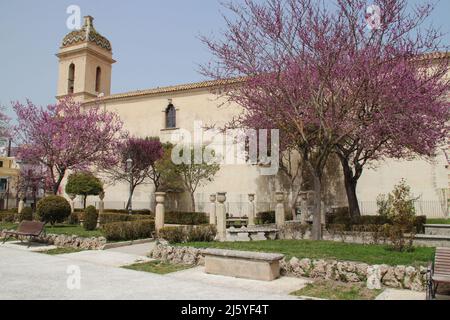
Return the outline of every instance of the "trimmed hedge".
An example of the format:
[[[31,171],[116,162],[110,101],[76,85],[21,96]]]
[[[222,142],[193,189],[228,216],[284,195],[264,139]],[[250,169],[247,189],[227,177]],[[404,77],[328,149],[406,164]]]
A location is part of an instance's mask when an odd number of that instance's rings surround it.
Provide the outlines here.
[[[24,207],[22,210],[22,212],[17,214],[17,219],[19,222],[24,221],[32,221],[33,219],[33,211],[31,207]]]
[[[201,225],[196,226],[191,226],[169,227],[165,227],[159,230],[158,238],[163,239],[167,241],[172,244],[174,243],[197,242],[209,242],[213,241],[216,235],[216,227],[212,225]]]
[[[351,231],[353,226],[364,225],[392,225],[393,223],[389,218],[385,216],[377,215],[371,216],[365,215],[352,219],[348,211],[348,208],[339,208],[336,213],[328,213],[326,216],[326,225],[341,225],[345,226],[345,231]],[[424,225],[426,224],[426,216],[414,216],[414,225],[417,233],[424,233],[425,231]]]
[[[153,214],[152,213],[150,210],[146,209],[141,209],[143,210],[132,210],[132,215],[145,215],[149,216]],[[129,214],[128,210],[124,209],[109,209],[105,210],[105,213],[114,213],[125,214]]]
[[[98,215],[96,208],[93,206],[88,206],[85,211],[84,216],[83,225],[84,229],[88,231],[92,231],[96,229],[97,225]]]
[[[155,225],[154,220],[149,219],[143,220],[120,222],[108,223],[101,227],[106,239],[110,241],[122,241],[143,239],[150,238],[155,229]]]
[[[15,222],[15,219],[16,213],[10,212],[4,211],[6,212],[0,212],[0,222]]]
[[[199,225],[206,224],[208,223],[208,219],[206,214],[204,213],[192,212],[166,212],[164,217],[165,223],[166,224],[192,225]]]
[[[144,220],[153,219],[148,215],[139,215],[137,214],[133,215],[117,213],[111,213],[107,212],[109,213],[104,213],[99,215],[100,225],[104,225],[109,223],[120,222],[133,221]]]
[[[257,213],[255,223],[258,224],[271,224],[275,223],[275,211],[267,211],[263,212],[259,212]]]

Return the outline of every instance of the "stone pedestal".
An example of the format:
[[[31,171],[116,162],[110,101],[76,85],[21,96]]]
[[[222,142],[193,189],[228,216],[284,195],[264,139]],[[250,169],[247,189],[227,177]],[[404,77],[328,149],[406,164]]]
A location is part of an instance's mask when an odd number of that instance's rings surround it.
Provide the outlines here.
[[[307,201],[307,193],[303,193],[301,196],[300,206],[301,214],[301,218],[300,220],[302,224],[307,224],[308,214],[309,216]]]
[[[284,193],[282,192],[276,192],[275,199],[277,203],[276,205],[275,216],[275,220],[277,227],[281,227],[284,225],[285,221],[285,216],[284,197]]]
[[[255,226],[255,206],[254,202],[255,196],[254,194],[249,194],[248,197],[249,201],[248,206],[248,210],[247,214],[248,218],[248,227]]]
[[[100,200],[98,206],[99,211],[99,215],[103,214],[104,212],[104,200],[105,194],[106,193],[102,192],[99,194],[99,198]]]
[[[18,213],[20,214],[24,208],[25,204],[24,199],[24,195],[22,194],[19,195],[20,200],[18,204]]]
[[[71,209],[71,214],[73,214],[75,212],[74,201],[76,197],[76,195],[74,194],[69,194],[69,202]]]
[[[215,194],[211,194],[210,197],[210,208],[209,219],[209,223],[212,225],[217,225],[216,212],[216,196]]]
[[[164,221],[165,209],[164,205],[166,193],[164,192],[159,192],[155,193],[156,202],[155,217],[155,228],[157,233],[158,233],[160,229],[164,227]]]
[[[224,192],[219,192],[217,195],[217,201],[218,201],[216,209],[217,223],[217,237],[218,241],[226,241],[226,208],[224,202],[225,204],[226,198],[226,193]]]

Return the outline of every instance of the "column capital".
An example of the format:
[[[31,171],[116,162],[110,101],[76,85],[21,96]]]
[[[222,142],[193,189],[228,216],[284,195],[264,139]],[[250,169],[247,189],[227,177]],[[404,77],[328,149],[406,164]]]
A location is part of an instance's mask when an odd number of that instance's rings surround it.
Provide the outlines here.
[[[217,195],[217,201],[220,203],[224,203],[226,200],[226,192],[218,192]]]
[[[156,192],[155,194],[156,202],[159,204],[164,203],[166,194],[165,192]]]
[[[275,200],[279,203],[283,202],[284,200],[284,192],[280,191],[277,191],[275,194]]]

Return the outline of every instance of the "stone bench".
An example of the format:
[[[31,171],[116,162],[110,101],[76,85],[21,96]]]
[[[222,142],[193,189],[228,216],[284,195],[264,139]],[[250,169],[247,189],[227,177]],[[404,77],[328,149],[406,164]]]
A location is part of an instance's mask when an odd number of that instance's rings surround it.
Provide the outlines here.
[[[248,241],[254,241],[275,240],[278,233],[278,229],[274,228],[256,228],[258,227],[250,228],[243,227],[241,228],[236,228],[232,227],[227,229],[227,236],[226,240],[231,242]]]
[[[205,272],[211,274],[227,276],[257,280],[270,281],[277,279],[280,275],[280,261],[285,256],[281,254],[252,252],[217,249],[207,249],[204,251],[205,259]]]
[[[435,235],[450,236],[450,224],[428,224],[424,225],[426,235]]]

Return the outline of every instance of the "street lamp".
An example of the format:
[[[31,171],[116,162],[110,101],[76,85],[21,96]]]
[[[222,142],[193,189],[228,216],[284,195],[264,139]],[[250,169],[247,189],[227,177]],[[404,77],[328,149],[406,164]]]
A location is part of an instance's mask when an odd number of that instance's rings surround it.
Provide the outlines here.
[[[126,169],[130,176],[130,184],[129,197],[128,204],[129,202],[128,211],[131,216],[132,212],[132,191],[133,179],[132,172],[133,160],[130,158],[129,157],[126,161]]]

